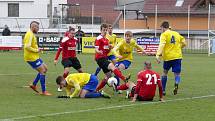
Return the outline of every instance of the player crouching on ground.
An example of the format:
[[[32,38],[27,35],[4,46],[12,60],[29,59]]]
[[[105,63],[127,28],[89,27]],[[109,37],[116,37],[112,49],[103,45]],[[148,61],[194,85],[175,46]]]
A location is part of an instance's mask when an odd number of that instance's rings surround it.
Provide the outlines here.
[[[160,101],[163,101],[162,88],[161,80],[160,79],[160,75],[152,70],[151,69],[151,62],[146,61],[145,63],[144,61],[144,70],[139,72],[137,76],[137,85],[136,85],[132,82],[128,82],[119,86],[116,86],[115,84],[114,88],[116,91],[119,90],[125,90],[130,89],[131,93],[130,91],[129,97],[133,97],[132,100],[132,102],[135,102],[137,98],[140,101],[152,101],[155,95],[156,89],[157,84],[159,88]]]
[[[98,84],[98,80],[96,76],[91,74],[85,73],[76,73],[68,75],[66,79],[65,80],[63,76],[59,76],[56,78],[56,82],[61,88],[65,87],[66,89],[67,96],[58,96],[58,98],[71,98],[75,97],[86,98],[100,98],[98,97],[110,98],[110,96],[102,91],[101,92],[97,92],[95,91]],[[74,88],[74,90],[72,93],[71,89]]]

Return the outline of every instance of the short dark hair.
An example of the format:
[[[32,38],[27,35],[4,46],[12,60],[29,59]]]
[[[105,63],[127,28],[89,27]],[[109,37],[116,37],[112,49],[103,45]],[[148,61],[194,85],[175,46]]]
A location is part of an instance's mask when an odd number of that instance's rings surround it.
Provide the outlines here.
[[[63,76],[59,76],[56,78],[56,82],[59,86],[61,82],[62,81],[64,80],[64,77]]]
[[[169,22],[167,21],[163,21],[163,22],[160,27],[167,28],[168,30],[169,26]]]
[[[30,28],[32,24],[35,23],[39,25],[39,22],[35,21],[32,21],[30,24]]]
[[[112,27],[112,24],[108,24],[108,27]]]
[[[70,29],[69,27],[69,32],[74,31],[75,31],[75,28],[71,27]]]
[[[102,25],[101,23],[100,30],[102,30],[102,28],[108,28],[108,25],[105,23],[103,23]]]
[[[146,69],[151,69],[152,67],[151,62],[149,61],[145,61],[144,63],[144,67],[148,68]]]

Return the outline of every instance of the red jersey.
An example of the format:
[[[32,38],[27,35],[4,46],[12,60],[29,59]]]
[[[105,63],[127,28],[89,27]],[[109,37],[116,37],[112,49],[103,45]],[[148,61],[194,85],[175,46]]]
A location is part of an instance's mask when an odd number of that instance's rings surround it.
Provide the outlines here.
[[[76,38],[72,38],[64,37],[61,41],[60,46],[57,53],[56,52],[55,60],[58,60],[59,54],[60,56],[61,51],[63,51],[62,54],[62,60],[68,58],[72,57],[76,57],[76,46],[77,40]]]
[[[157,84],[159,88],[160,99],[161,97],[162,99],[162,86],[160,76],[159,74],[151,70],[143,70],[145,71],[140,71],[137,76],[138,80],[137,78],[137,83],[135,91],[135,94],[137,94],[142,97],[144,97],[144,99],[153,99],[155,95],[156,89]]]
[[[107,58],[107,55],[110,51],[109,44],[109,40],[100,35],[96,38],[95,43],[95,47],[99,48],[97,49],[103,52],[101,53],[103,54],[97,53],[95,53],[95,59],[103,58]]]

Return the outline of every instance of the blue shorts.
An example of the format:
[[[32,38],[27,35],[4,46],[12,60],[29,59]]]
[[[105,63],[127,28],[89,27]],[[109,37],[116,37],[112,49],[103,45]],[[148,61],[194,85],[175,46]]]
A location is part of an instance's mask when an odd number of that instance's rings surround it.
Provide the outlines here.
[[[115,60],[116,60],[116,59],[115,55],[110,55],[109,57],[108,55],[108,60],[112,60],[110,61]]]
[[[28,64],[34,69],[36,69],[43,64],[43,62],[40,58],[35,61],[27,61]]]
[[[89,90],[87,91],[91,92],[95,91],[98,84],[98,80],[96,76],[95,75],[91,75],[90,78],[89,82],[81,89]]]
[[[168,71],[171,67],[172,68],[172,72],[179,73],[181,72],[181,63],[182,59],[175,59],[177,60],[164,61],[163,65],[163,69]]]
[[[120,61],[115,64],[116,68],[117,67],[121,64],[123,64],[125,67],[125,69],[129,68],[130,64],[131,66],[131,61],[125,60],[121,61]]]

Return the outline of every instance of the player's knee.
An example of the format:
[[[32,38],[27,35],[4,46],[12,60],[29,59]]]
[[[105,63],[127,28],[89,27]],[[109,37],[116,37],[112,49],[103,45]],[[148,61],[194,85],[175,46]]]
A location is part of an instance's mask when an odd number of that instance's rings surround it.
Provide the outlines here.
[[[85,98],[85,95],[80,95],[80,98]]]
[[[112,64],[114,63],[110,63],[108,66],[108,70],[109,69],[113,71],[117,68]]]

